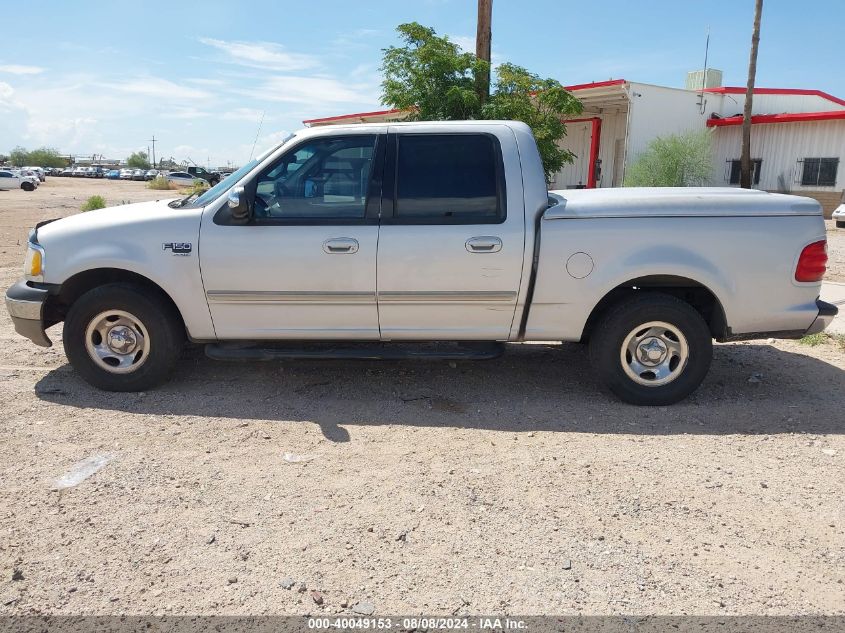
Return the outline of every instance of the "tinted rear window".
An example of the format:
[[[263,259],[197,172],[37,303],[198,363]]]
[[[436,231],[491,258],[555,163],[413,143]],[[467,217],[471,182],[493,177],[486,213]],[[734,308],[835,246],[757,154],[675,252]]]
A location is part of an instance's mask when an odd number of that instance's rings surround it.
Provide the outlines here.
[[[497,143],[493,137],[481,134],[427,135],[400,135],[398,140],[396,218],[412,222],[416,220],[469,223],[494,223],[504,220],[503,194],[501,185],[500,151]]]

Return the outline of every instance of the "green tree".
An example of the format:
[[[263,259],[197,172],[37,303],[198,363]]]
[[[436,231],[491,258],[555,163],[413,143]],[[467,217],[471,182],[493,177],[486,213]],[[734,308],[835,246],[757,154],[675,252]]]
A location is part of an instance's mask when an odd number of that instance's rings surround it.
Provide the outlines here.
[[[575,157],[557,145],[567,132],[561,119],[581,112],[581,103],[555,80],[541,78],[516,65],[502,64],[495,69],[496,79],[493,92],[484,104],[480,101],[477,80],[489,75],[490,65],[473,54],[464,52],[447,37],[437,35],[435,30],[415,23],[401,24],[397,29],[404,46],[384,48],[382,67],[384,78],[382,85],[382,102],[390,107],[408,110],[412,120],[514,119],[522,121],[530,126],[537,140],[547,179]]]
[[[20,167],[29,165],[29,153],[25,148],[18,146],[11,150],[9,159],[13,166]]]
[[[582,104],[555,79],[543,79],[521,67],[505,63],[497,67],[494,89],[489,99],[482,109],[482,118],[524,121],[533,131],[542,160],[547,181],[566,164],[572,163],[575,157],[573,153],[560,147],[558,143],[566,134],[566,127],[562,119],[582,112]]]
[[[150,165],[147,153],[143,151],[133,152],[126,160],[127,167],[138,169],[150,169]]]
[[[712,170],[711,137],[710,131],[704,130],[671,135],[654,139],[645,150],[633,163],[626,172],[625,186],[685,187],[706,185],[711,180]]]
[[[65,167],[68,163],[66,159],[62,158],[57,149],[46,147],[42,147],[29,152],[29,165],[44,167]]]
[[[397,30],[405,45],[398,47],[391,46],[383,51],[382,70],[384,74],[382,102],[395,108],[414,110],[412,117],[418,120],[455,120],[480,118],[481,105],[476,90],[475,76],[489,67],[487,63],[476,58],[474,54],[463,51],[446,37],[437,36],[435,30],[414,22],[398,26]]]

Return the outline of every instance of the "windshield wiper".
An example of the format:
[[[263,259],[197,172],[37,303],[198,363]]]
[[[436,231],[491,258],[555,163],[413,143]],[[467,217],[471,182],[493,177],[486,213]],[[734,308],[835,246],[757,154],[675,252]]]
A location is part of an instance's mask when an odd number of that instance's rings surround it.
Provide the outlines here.
[[[199,196],[199,193],[193,193],[180,200],[175,200],[168,203],[168,206],[172,208],[179,208],[183,206],[193,199]]]

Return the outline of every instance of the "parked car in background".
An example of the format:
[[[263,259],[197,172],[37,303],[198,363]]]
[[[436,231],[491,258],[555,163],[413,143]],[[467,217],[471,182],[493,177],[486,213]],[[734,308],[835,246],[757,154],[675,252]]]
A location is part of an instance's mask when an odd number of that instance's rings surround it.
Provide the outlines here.
[[[835,209],[833,213],[832,218],[835,222],[837,228],[845,228],[845,190],[843,192],[841,200],[841,204]]]
[[[221,178],[218,174],[210,172],[203,168],[198,166],[188,166],[185,171],[190,174],[195,178],[198,178],[207,181],[212,186],[220,182]]]
[[[145,180],[152,180],[158,176],[159,175],[159,171],[155,169],[151,169],[146,171],[145,176]]]
[[[133,171],[132,169],[124,168],[125,169],[121,169],[119,173],[120,173],[119,178],[122,180],[131,180],[133,175]]]
[[[171,172],[166,177],[169,182],[181,186],[191,187],[196,180],[204,180],[186,172]]]
[[[90,178],[101,178],[105,175],[105,170],[100,166],[93,166],[89,167],[86,176]]]
[[[105,178],[109,179],[116,180],[120,178],[120,170],[110,170],[105,173]]]
[[[37,177],[29,176],[25,176],[18,172],[3,169],[5,170],[0,170],[0,189],[22,189],[26,191],[33,191],[38,187],[39,181]]]
[[[43,168],[34,166],[23,166],[22,170],[33,172],[38,178],[40,182],[46,182],[46,173]]]
[[[73,168],[69,167],[67,167],[61,170],[59,175],[63,177],[71,177],[73,174]]]
[[[135,169],[133,172],[132,176],[132,180],[137,181],[144,181],[145,179],[146,170],[140,169]]]
[[[81,166],[77,166],[73,168],[71,176],[75,177],[84,177],[86,173],[86,168]]]

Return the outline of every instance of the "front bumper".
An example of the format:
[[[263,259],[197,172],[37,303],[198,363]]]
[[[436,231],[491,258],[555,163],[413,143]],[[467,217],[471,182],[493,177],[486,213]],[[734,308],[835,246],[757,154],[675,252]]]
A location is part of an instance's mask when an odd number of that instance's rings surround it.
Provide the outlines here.
[[[7,290],[5,300],[7,310],[12,319],[16,332],[29,339],[39,346],[51,347],[52,343],[45,333],[44,320],[44,309],[48,295],[47,290],[31,286],[25,281],[20,281]]]
[[[814,321],[805,333],[805,335],[815,334],[821,332],[827,328],[838,314],[838,308],[834,305],[817,299],[816,303],[819,310],[818,315]]]
[[[832,215],[832,219],[840,222],[845,221],[845,204],[842,204],[833,211]]]

